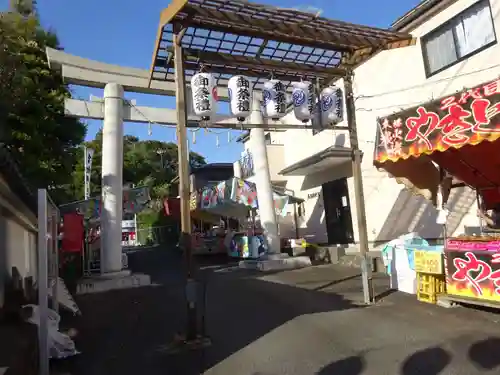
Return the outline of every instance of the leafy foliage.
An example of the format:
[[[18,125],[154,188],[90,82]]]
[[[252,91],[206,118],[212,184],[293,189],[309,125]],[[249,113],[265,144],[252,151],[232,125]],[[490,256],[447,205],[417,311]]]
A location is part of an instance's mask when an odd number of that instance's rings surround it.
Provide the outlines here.
[[[80,121],[64,116],[64,99],[71,95],[60,74],[50,70],[45,53],[45,47],[60,48],[56,35],[42,29],[34,11],[34,1],[13,1],[13,11],[0,14],[0,121],[1,129],[0,138],[20,165],[20,169],[27,180],[35,187],[49,187],[52,197],[59,201],[68,199],[66,188],[71,181],[71,175],[77,156],[77,148],[84,140],[86,128]]]
[[[136,136],[126,135],[123,140],[124,146],[123,181],[124,185],[149,186],[153,199],[159,199],[171,195],[177,195],[177,184],[170,183],[178,174],[178,151],[175,143],[152,140],[140,141]],[[92,164],[91,187],[91,195],[99,195],[101,183],[102,139],[102,132],[99,131],[94,140],[84,144],[88,147],[94,149],[94,155]],[[83,148],[78,151],[78,160],[73,174],[72,193],[77,199],[82,199],[84,194],[84,167]],[[206,164],[204,157],[191,151],[190,156],[190,164],[194,167]]]
[[[36,16],[36,0],[10,0],[11,10],[0,14],[0,140],[19,163],[24,177],[35,187],[48,187],[52,198],[59,203],[83,199],[83,143],[86,131],[85,125],[78,120],[64,116],[64,100],[70,96],[70,92],[64,83],[61,74],[49,68],[45,52],[46,47],[60,48],[56,35],[42,28]],[[177,185],[170,182],[177,174],[177,144],[157,141],[142,141],[132,136],[124,136],[124,166],[123,172],[124,184],[139,186],[146,185],[150,187],[152,197],[158,199],[168,195],[177,195]],[[94,196],[100,193],[101,179],[101,165],[102,133],[99,132],[94,140],[85,144],[95,150],[91,181],[91,191]],[[205,164],[205,160],[200,154],[190,153],[192,167]]]

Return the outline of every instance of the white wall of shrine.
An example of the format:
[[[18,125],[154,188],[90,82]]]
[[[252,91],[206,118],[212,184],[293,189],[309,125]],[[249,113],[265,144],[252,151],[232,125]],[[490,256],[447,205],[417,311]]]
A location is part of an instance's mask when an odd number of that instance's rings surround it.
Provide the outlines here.
[[[452,94],[466,87],[472,87],[500,77],[500,45],[495,44],[427,78],[424,66],[421,37],[449,21],[478,1],[474,0],[444,1],[440,2],[444,9],[434,11],[434,16],[427,14],[427,19],[416,21],[408,31],[418,38],[416,45],[379,53],[355,70],[354,89],[359,140],[364,155],[362,166],[369,242],[388,241],[406,232],[415,231],[425,238],[436,238],[442,236],[441,227],[435,224],[437,212],[427,200],[412,194],[385,173],[377,170],[373,165],[373,158],[378,116],[382,117],[433,99]],[[330,171],[312,178],[305,176],[287,176],[287,188],[294,190],[296,195],[306,199],[305,217],[301,218],[301,235],[317,238],[317,242],[324,242],[326,234],[322,196],[310,199],[311,193],[321,189],[321,184],[331,179],[336,171]],[[285,166],[291,165],[335,144],[349,147],[348,135],[328,130],[313,135],[311,130],[290,130],[281,135],[285,148]],[[452,212],[448,224],[449,236],[477,229],[479,223],[476,213],[475,193],[466,188],[453,190],[450,201]],[[356,205],[352,178],[348,178],[349,193],[355,238],[358,242]],[[496,39],[500,38],[500,0],[490,0],[491,14],[497,34]],[[285,118],[288,123],[298,122],[291,113]],[[467,35],[470,39],[477,32],[473,29]],[[484,28],[484,22],[475,22],[476,26]],[[473,21],[477,14],[469,17],[467,22]]]

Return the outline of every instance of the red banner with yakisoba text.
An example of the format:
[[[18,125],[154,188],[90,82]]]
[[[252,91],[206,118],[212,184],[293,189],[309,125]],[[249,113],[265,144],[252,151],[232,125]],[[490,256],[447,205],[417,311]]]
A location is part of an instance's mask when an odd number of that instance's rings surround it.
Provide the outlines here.
[[[500,253],[492,251],[472,251],[456,250],[452,251],[446,250],[445,255],[446,260],[447,294],[462,297],[471,298],[489,301],[500,302]]]
[[[500,80],[495,80],[441,99],[417,106],[383,118],[378,119],[377,141],[374,158],[376,162],[382,163],[389,160],[394,161],[424,154],[430,154],[436,151],[445,151],[450,148],[459,148],[465,145],[476,145],[484,140],[493,141],[500,138]]]

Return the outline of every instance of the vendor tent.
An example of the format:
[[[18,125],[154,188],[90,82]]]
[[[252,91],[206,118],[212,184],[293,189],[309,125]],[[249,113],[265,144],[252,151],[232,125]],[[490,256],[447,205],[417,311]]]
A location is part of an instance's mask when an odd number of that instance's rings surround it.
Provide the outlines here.
[[[257,208],[257,192],[254,184],[245,180],[233,177],[232,179],[220,182],[214,186],[208,186],[201,190],[200,194],[199,209],[218,215],[237,218],[242,218],[247,217],[250,209]]]
[[[496,142],[500,136],[500,81],[496,80],[458,93],[411,108],[379,119],[374,159],[375,166],[384,170],[415,192],[433,200],[436,196],[441,177],[437,164],[451,175],[473,188],[478,189],[483,197],[486,207],[490,208],[500,201],[500,143]]]
[[[220,221],[220,216],[201,210],[195,207],[190,211],[191,218],[195,220],[199,220],[207,223],[218,224]],[[165,216],[171,216],[177,219],[180,219],[180,198],[165,198],[164,201]]]
[[[234,177],[226,181],[222,181],[215,185],[211,185],[206,187],[196,194],[193,194],[191,198],[192,202],[191,207],[192,211],[199,210],[222,216],[240,218],[248,216],[249,210],[258,208],[257,191],[254,183],[238,178]],[[273,192],[275,212],[279,216],[286,216],[287,208],[288,203],[296,203],[296,198],[280,192]]]

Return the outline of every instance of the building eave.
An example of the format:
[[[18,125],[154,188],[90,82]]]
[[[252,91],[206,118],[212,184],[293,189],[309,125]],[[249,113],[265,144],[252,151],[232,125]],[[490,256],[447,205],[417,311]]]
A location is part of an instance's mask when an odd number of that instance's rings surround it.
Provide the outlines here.
[[[431,18],[445,9],[458,0],[423,0],[415,7],[400,17],[390,26],[393,31],[404,32],[410,32]]]

